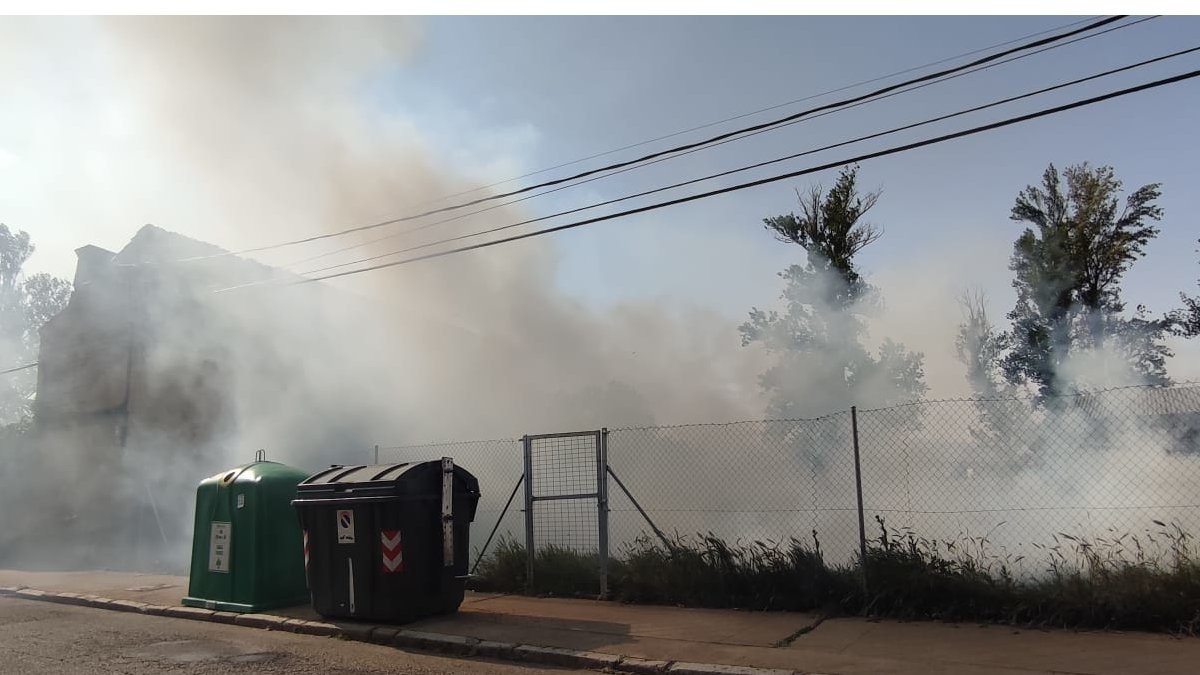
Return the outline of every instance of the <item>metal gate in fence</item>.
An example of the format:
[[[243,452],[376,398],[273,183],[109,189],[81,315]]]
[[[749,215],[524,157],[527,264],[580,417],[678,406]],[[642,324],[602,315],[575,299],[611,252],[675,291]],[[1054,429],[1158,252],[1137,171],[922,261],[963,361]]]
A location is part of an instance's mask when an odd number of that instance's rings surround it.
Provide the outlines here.
[[[566,553],[594,556],[599,576],[599,596],[607,596],[608,539],[607,430],[600,430],[550,434],[528,435],[523,438],[527,569],[527,580],[530,588],[536,588],[535,563],[538,555],[550,556],[558,549]]]

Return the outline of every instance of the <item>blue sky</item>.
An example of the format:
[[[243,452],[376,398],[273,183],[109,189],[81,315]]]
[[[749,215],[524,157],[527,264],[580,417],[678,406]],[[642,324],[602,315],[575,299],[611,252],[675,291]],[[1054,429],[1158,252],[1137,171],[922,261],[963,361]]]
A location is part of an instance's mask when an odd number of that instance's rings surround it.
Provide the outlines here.
[[[966,52],[1076,20],[1070,17],[884,18],[512,18],[429,18],[413,62],[378,81],[377,105],[410,118],[443,149],[443,160],[486,181],[532,170]],[[872,215],[887,235],[860,258],[868,274],[898,273],[931,257],[973,256],[967,273],[946,284],[983,286],[1000,312],[1011,304],[1006,263],[1018,226],[1006,217],[1018,190],[1038,179],[1048,162],[1112,164],[1127,186],[1163,182],[1163,232],[1127,279],[1127,297],[1161,311],[1174,306],[1178,291],[1193,288],[1197,277],[1197,183],[1195,110],[1200,102],[1200,86],[1191,82],[1027,124],[863,164],[863,186],[884,188],[884,197]],[[761,218],[795,209],[794,189],[832,180],[834,172],[825,173],[555,236],[563,255],[557,278],[566,290],[599,304],[648,296],[697,302],[737,316],[752,304],[771,301],[762,295],[777,270],[797,258],[797,249],[777,243],[761,228]],[[1003,97],[1195,45],[1200,19],[1163,18],[940,85],[526,203],[537,214],[795,152]],[[1194,55],[939,125],[941,133],[1194,68],[1200,60]],[[753,177],[823,162],[936,133],[932,127],[747,173]],[[606,158],[616,159],[731,128],[727,125]],[[833,99],[825,97],[743,120],[755,123]]]

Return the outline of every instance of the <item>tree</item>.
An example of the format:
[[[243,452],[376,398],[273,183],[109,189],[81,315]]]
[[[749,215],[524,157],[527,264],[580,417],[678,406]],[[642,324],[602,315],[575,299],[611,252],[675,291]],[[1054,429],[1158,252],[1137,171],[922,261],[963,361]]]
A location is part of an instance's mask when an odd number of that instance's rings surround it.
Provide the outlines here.
[[[967,380],[975,397],[990,398],[1009,392],[999,367],[1007,340],[1005,335],[998,332],[987,312],[987,299],[983,291],[966,291],[959,297],[959,304],[963,319],[959,326],[955,344],[957,358],[967,367]]]
[[[1121,296],[1120,282],[1135,260],[1144,256],[1144,247],[1160,232],[1151,222],[1161,220],[1162,212],[1155,202],[1160,195],[1160,184],[1147,184],[1128,195],[1122,208],[1118,196],[1122,186],[1111,167],[1091,168],[1087,163],[1066,168],[1061,177],[1052,163],[1043,174],[1041,186],[1030,186],[1018,194],[1010,218],[1028,225],[1015,242],[1010,265],[1018,301],[1007,317],[1013,322],[1001,368],[1010,384],[1033,384],[1043,398],[1060,394],[1079,384],[1070,367],[1072,359],[1084,354],[1098,357],[1090,363],[1089,370],[1118,368],[1149,384],[1166,382],[1165,361],[1171,353],[1161,342],[1171,323],[1149,318],[1143,306],[1129,320],[1121,316],[1126,306]]]
[[[0,353],[4,354],[0,362],[0,368],[14,367],[36,361],[40,338],[39,331],[42,325],[66,306],[71,294],[71,283],[43,272],[24,278],[23,267],[35,250],[28,233],[21,231],[13,233],[5,224],[0,224]],[[0,383],[0,424],[26,421],[29,414],[30,401],[36,386],[35,371],[31,369],[4,375]]]
[[[1186,337],[1195,337],[1200,336],[1200,296],[1189,296],[1183,292],[1179,294],[1184,304],[1183,308],[1174,312],[1171,317],[1177,333]]]
[[[24,315],[26,331],[26,343],[36,351],[36,346],[40,339],[38,331],[47,321],[55,316],[68,304],[72,291],[72,284],[66,280],[46,273],[37,273],[28,277],[23,283],[24,301]]]
[[[1001,364],[1010,339],[1009,335],[998,330],[988,314],[986,296],[980,291],[966,291],[960,296],[959,303],[963,318],[958,330],[955,343],[957,357],[966,366],[968,382],[972,390],[977,417],[968,427],[974,441],[959,458],[968,476],[981,471],[1009,471],[1019,468],[1030,456],[1029,430],[1032,426],[1032,408],[1027,401],[1015,396],[1014,387],[1005,380]]]
[[[14,345],[23,341],[24,325],[21,287],[20,280],[23,266],[34,250],[27,232],[12,233],[6,225],[0,223],[0,338]]]
[[[826,193],[819,185],[799,196],[802,212],[763,219],[766,227],[782,242],[798,245],[806,252],[805,264],[793,264],[778,275],[785,281],[783,312],[752,308],[748,321],[739,326],[744,346],[758,342],[778,357],[776,364],[761,375],[760,383],[770,393],[769,414],[777,419],[811,417],[857,405],[880,406],[920,397],[927,389],[923,379],[923,354],[907,351],[903,346],[887,339],[875,355],[862,344],[867,332],[865,320],[879,307],[879,292],[862,278],[854,257],[883,234],[864,218],[879,199],[880,192],[858,193],[856,167],[843,168],[833,188]]]

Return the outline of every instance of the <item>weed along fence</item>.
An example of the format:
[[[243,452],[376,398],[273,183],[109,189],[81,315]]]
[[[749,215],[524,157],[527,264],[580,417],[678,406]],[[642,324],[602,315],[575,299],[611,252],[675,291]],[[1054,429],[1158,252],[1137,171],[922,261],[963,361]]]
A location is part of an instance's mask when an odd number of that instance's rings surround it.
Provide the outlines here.
[[[858,563],[876,551],[903,546],[910,554],[975,566],[986,573],[1034,579],[1050,570],[1085,569],[1103,562],[1166,565],[1189,556],[1190,534],[1200,532],[1200,385],[1111,389],[1038,401],[1022,398],[931,401],[877,409],[850,409],[819,418],[591,430],[484,441],[379,448],[381,462],[449,456],[474,469],[484,492],[470,539],[477,548],[471,563],[483,582],[542,592],[612,595],[614,585],[635,576],[648,555],[680,556],[690,550],[703,565],[767,565],[780,556],[812,556],[827,568],[873,573]]]

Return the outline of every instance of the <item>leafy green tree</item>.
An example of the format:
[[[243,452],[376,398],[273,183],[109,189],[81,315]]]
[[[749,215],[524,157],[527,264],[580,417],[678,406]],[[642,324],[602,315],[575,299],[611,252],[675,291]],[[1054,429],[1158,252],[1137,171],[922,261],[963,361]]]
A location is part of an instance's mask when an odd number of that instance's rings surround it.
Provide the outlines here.
[[[1139,306],[1131,319],[1122,316],[1125,306],[1119,282],[1159,231],[1152,223],[1162,218],[1159,184],[1147,184],[1126,196],[1123,207],[1118,196],[1122,186],[1111,167],[1092,168],[1086,163],[1067,168],[1061,175],[1052,164],[1043,174],[1041,186],[1029,186],[1017,196],[1010,218],[1028,225],[1016,241],[1010,264],[1018,301],[1007,317],[1013,322],[1001,368],[1009,383],[1034,385],[1042,397],[1063,393],[1075,385],[1065,371],[1071,358],[1089,350],[1120,362],[1113,365],[1132,371],[1140,380],[1151,383],[1166,382],[1165,361],[1171,354],[1162,342],[1170,322],[1149,318],[1144,308]]]
[[[805,195],[799,195],[801,212],[763,219],[766,226],[780,241],[800,246],[806,253],[804,264],[793,264],[778,275],[785,281],[782,311],[752,308],[748,321],[739,326],[744,346],[759,342],[777,357],[777,362],[760,377],[761,384],[770,395],[769,414],[777,418],[813,417],[857,405],[879,406],[917,398],[925,393],[923,356],[887,339],[875,355],[862,344],[867,335],[866,320],[880,307],[879,292],[862,278],[854,256],[879,239],[883,232],[864,218],[879,199],[880,192],[860,193],[857,187],[857,167],[846,167],[828,193],[816,185]]]
[[[36,361],[40,338],[39,331],[42,325],[66,306],[71,294],[71,284],[65,280],[41,272],[25,278],[23,271],[24,265],[35,250],[28,233],[23,231],[13,232],[5,224],[0,224],[0,356],[0,368],[10,368]],[[29,369],[0,376],[0,420],[0,424],[25,423],[30,412],[30,403],[36,387],[36,370]]]

